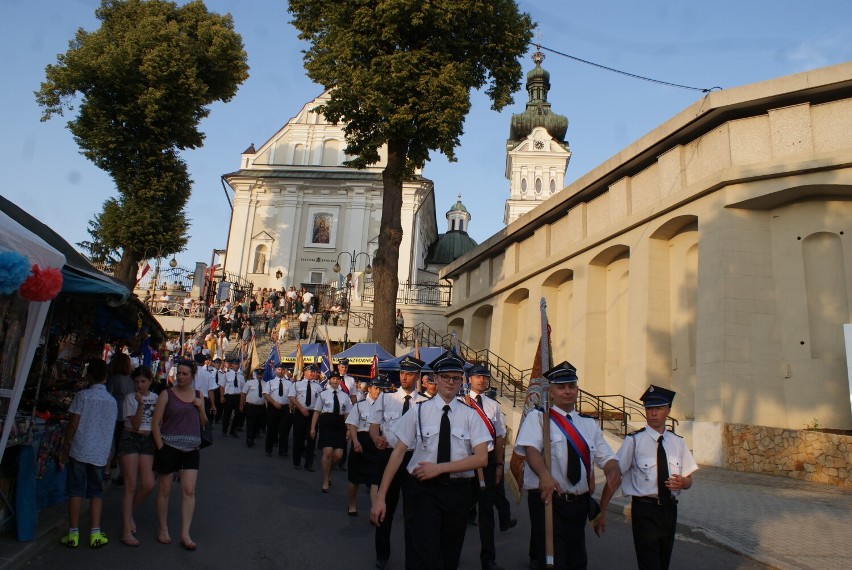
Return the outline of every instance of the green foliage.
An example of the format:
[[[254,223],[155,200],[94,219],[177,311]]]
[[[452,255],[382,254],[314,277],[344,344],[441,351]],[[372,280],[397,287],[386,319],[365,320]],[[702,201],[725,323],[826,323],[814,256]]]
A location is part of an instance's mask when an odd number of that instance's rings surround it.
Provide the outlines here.
[[[178,157],[178,151],[200,147],[205,136],[198,129],[200,121],[210,113],[209,105],[216,101],[229,101],[248,75],[247,57],[230,15],[211,14],[200,0],[181,6],[162,0],[103,0],[95,13],[102,25],[92,33],[79,28],[66,53],[57,55],[57,63],[46,67],[46,78],[35,95],[43,110],[42,121],[71,110],[77,114],[67,125],[84,155],[114,178],[120,197],[107,199],[97,221],[97,237],[104,245],[139,260],[148,246],[156,246],[171,254],[183,248],[187,239],[184,207],[190,195],[191,182],[184,162]]]
[[[454,160],[466,115],[471,108],[470,90],[484,88],[496,111],[512,102],[512,93],[519,90],[522,70],[518,58],[526,51],[534,27],[528,14],[520,13],[514,0],[289,0],[289,10],[302,39],[310,42],[303,59],[309,78],[331,89],[329,102],[316,109],[333,123],[344,123],[350,166],[362,168],[379,161],[379,148],[387,144],[387,162],[383,175],[383,208],[374,267],[375,294],[373,340],[392,352],[395,342],[395,317],[398,261],[401,239],[402,180],[426,163],[433,149]]]
[[[810,423],[806,423],[804,427],[805,430],[820,430],[822,426],[820,424],[818,419],[813,417],[813,421]]]
[[[347,154],[355,157],[350,164],[359,168],[378,162],[378,149],[393,138],[408,142],[407,170],[423,166],[431,150],[438,150],[453,161],[470,105],[470,90],[484,88],[496,111],[512,102],[512,93],[519,89],[522,73],[518,58],[526,51],[534,27],[528,14],[520,13],[514,0],[289,0],[289,10],[301,37],[312,45],[305,53],[304,60],[309,77],[327,88],[334,87],[328,104],[319,109],[331,122],[346,122]]]

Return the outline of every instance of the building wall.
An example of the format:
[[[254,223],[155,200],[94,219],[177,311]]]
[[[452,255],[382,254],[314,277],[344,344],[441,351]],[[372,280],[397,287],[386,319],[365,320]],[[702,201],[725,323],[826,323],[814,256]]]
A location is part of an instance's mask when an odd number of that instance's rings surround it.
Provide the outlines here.
[[[848,64],[714,94],[660,127],[452,265],[441,273],[457,280],[448,319],[463,325],[462,340],[477,349],[487,346],[519,368],[530,368],[540,334],[539,300],[546,299],[555,361],[568,360],[579,368],[582,388],[594,394],[622,394],[637,399],[650,382],[677,390],[672,416],[695,421],[696,433],[720,423],[752,424],[797,429],[817,417],[822,427],[852,429],[842,323],[849,323],[852,294],[852,244],[848,243],[852,213],[852,100],[846,87],[852,82],[852,65]],[[696,117],[713,112],[706,128],[696,127]]]

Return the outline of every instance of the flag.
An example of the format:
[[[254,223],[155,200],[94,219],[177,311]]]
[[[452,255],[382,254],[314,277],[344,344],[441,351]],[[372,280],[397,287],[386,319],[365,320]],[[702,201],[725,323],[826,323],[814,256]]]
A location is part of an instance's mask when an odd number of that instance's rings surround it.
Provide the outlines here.
[[[184,353],[185,332],[184,331],[184,321],[182,318],[181,323],[181,327],[179,336],[180,354],[182,357]]]
[[[326,345],[321,345],[321,346],[316,357],[320,368],[320,371],[324,379],[328,379],[332,371],[329,353],[329,351]]]
[[[254,336],[252,336],[250,344],[251,350],[250,365],[250,369],[245,375],[248,379],[252,371],[258,368],[264,367],[265,363],[261,360]]]
[[[264,381],[269,381],[275,377],[275,367],[280,360],[280,356],[277,344],[274,344],[266,363],[265,366],[263,378]]]
[[[141,265],[137,272],[136,281],[137,286],[142,279],[147,273],[150,269],[150,265],[146,259],[144,265]]]
[[[377,354],[374,354],[373,359],[370,370],[370,378],[374,378],[378,377],[379,371],[379,365],[378,358]]]
[[[304,366],[304,360],[300,340],[297,344],[295,361],[293,377],[295,381],[301,380]]]

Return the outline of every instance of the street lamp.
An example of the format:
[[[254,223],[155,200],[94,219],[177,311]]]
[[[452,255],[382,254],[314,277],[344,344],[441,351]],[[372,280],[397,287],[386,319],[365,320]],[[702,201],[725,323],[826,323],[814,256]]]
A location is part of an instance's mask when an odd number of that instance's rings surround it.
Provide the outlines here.
[[[340,260],[343,255],[349,256],[350,260],[350,270],[346,282],[347,291],[346,292],[346,306],[347,314],[344,337],[344,350],[348,349],[348,330],[351,313],[351,291],[352,287],[351,278],[353,273],[355,272],[357,259],[362,255],[367,258],[367,263],[364,272],[367,275],[371,275],[372,271],[369,254],[364,252],[357,253],[354,251],[352,252],[342,252],[338,254],[336,263],[333,267],[333,271],[339,274],[341,269]]]

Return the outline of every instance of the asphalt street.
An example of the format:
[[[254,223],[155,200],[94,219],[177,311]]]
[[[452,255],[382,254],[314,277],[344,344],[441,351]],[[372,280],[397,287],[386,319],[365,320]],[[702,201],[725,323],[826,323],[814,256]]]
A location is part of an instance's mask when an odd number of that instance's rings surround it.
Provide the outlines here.
[[[347,517],[346,473],[335,470],[330,494],[322,494],[318,460],[315,473],[294,469],[291,460],[265,456],[262,445],[249,450],[241,439],[217,437],[213,446],[203,450],[192,535],[199,549],[188,553],[179,546],[179,501],[177,485],[173,490],[170,514],[171,545],[157,544],[154,496],[150,497],[135,515],[141,547],[133,548],[120,544],[120,495],[123,487],[112,486],[106,493],[102,526],[112,542],[98,551],[82,546],[72,551],[56,543],[28,563],[30,568],[85,568],[102,567],[151,570],[152,564],[162,567],[219,568],[370,569],[374,564],[373,529],[369,523],[369,498],[363,490],[359,495],[359,517]],[[600,539],[588,528],[589,568],[636,568],[629,522],[614,513],[608,513],[608,532]],[[760,564],[695,537],[679,536],[675,547],[672,567],[692,570],[765,568]],[[517,527],[497,535],[498,563],[508,570],[528,568],[529,521],[525,501],[513,506],[513,515],[520,521]],[[479,568],[477,527],[469,525],[460,568],[475,570]],[[395,526],[391,568],[404,568],[401,508]],[[84,518],[80,536],[87,545],[88,521]]]

